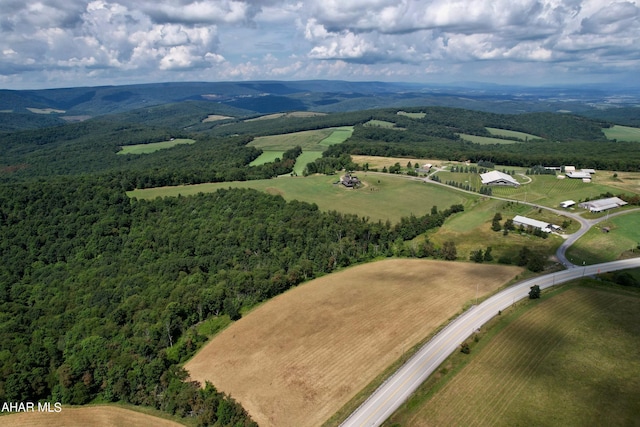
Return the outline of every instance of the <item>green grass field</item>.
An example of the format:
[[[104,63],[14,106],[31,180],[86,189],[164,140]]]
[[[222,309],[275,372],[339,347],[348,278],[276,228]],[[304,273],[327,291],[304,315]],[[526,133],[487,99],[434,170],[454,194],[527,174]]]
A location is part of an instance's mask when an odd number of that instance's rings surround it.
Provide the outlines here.
[[[252,161],[248,166],[257,166],[265,164],[270,162],[274,162],[276,158],[282,159],[283,152],[285,151],[279,150],[277,151],[265,151],[257,158]]]
[[[272,162],[277,158],[282,158],[283,153],[287,150],[299,145],[304,150],[298,158],[294,167],[294,172],[298,175],[302,175],[307,164],[322,156],[322,152],[329,146],[339,144],[343,142],[350,137],[353,131],[353,126],[331,128],[277,135],[258,137],[247,145],[263,149],[263,153],[256,159],[250,163],[250,166],[255,166],[267,163]]]
[[[196,141],[192,139],[178,139],[180,138],[169,141],[166,141],[154,143],[142,144],[123,146],[121,151],[116,154],[122,155],[131,154],[147,154],[152,153],[159,150],[171,148],[178,145],[183,144],[194,144]]]
[[[364,126],[368,126],[386,128],[393,128],[395,127],[395,123],[381,120],[374,120],[376,119],[368,121],[364,125]]]
[[[422,112],[415,113],[411,113],[402,111],[399,111],[397,114],[405,116],[416,119],[420,119],[425,117],[426,115],[426,113]]]
[[[492,219],[496,213],[500,213],[502,217],[501,224],[517,215],[523,215],[535,219],[548,221],[559,225],[567,218],[545,211],[539,212],[539,210],[527,205],[516,203],[484,198],[479,198],[461,214],[449,219],[438,229],[432,231],[428,234],[429,238],[437,247],[448,241],[455,241],[459,259],[468,260],[472,251],[485,250],[489,245],[492,249],[492,255],[495,262],[502,257],[513,259],[524,245],[550,255],[554,253],[563,240],[560,236],[552,235],[545,239],[528,234],[521,234],[514,231],[504,235],[502,231],[495,232],[491,229]]]
[[[487,137],[473,135],[467,134],[462,134],[462,133],[458,135],[464,140],[469,141],[473,143],[480,144],[508,144],[521,143],[517,141],[504,139]]]
[[[567,251],[567,258],[575,264],[580,265],[584,262],[586,264],[592,264],[611,261],[624,257],[626,254],[635,255],[640,251],[637,247],[640,243],[640,212],[633,212],[615,217],[613,217],[600,223],[591,229],[573,245]],[[607,227],[611,230],[608,232],[603,231],[603,227]],[[632,248],[635,254],[631,253]]]
[[[353,126],[343,126],[345,127],[332,128],[331,134],[325,138],[321,142],[320,140],[320,145],[324,147],[328,147],[334,145],[340,144],[347,140],[352,135],[353,131]]]
[[[367,186],[356,190],[349,190],[336,183],[339,179],[339,175],[327,176],[321,175],[294,178],[284,177],[275,179],[238,182],[213,183],[185,186],[155,188],[131,191],[126,194],[131,197],[152,199],[158,197],[189,195],[216,191],[221,188],[237,187],[242,188],[249,188],[281,195],[287,200],[298,200],[317,204],[321,210],[335,210],[339,212],[356,214],[374,221],[384,221],[389,220],[393,223],[398,222],[401,217],[413,214],[419,216],[429,212],[432,206],[436,205],[440,209],[445,209],[454,204],[470,205],[478,197],[463,193],[441,186],[426,184],[422,182],[395,175],[370,173],[359,173],[358,176]]]
[[[534,135],[521,132],[503,129],[487,127],[485,128],[493,135],[518,138],[524,141],[535,139],[542,139],[541,137]]]
[[[311,163],[322,156],[322,151],[303,151],[300,156],[296,160],[294,167],[294,173],[300,176],[303,175],[305,167],[309,163]]]
[[[543,291],[543,299],[535,302],[527,301],[495,318],[488,329],[484,327],[478,335],[480,341],[471,340],[471,355],[455,352],[385,425],[485,425],[489,426],[564,425],[637,425],[640,406],[640,313],[637,309],[640,303],[638,292],[601,287],[575,286],[552,292]],[[589,286],[597,282],[587,278]]]
[[[323,151],[329,146],[342,143],[352,135],[353,127],[348,127],[328,128],[308,131],[304,131],[285,134],[274,135],[257,137],[247,145],[269,151],[279,151],[283,152],[296,146],[300,146],[305,151]]]
[[[320,130],[305,131],[283,134],[257,137],[247,145],[267,151],[279,151],[283,152],[296,146],[300,146],[304,150],[324,151],[324,148],[319,144],[333,133],[333,129],[318,129]]]
[[[619,141],[625,141],[640,142],[640,128],[630,127],[616,125],[610,128],[601,129],[607,138],[611,140],[615,139]]]
[[[594,198],[603,193],[610,192],[614,194],[620,193],[620,190],[599,182],[606,182],[604,175],[596,173],[591,183],[585,183],[578,179],[559,179],[553,175],[531,175],[532,183],[519,186],[518,188],[510,187],[492,187],[492,194],[495,196],[504,197],[516,200],[529,202],[556,208],[563,201],[571,199],[575,201],[584,200],[587,198]]]

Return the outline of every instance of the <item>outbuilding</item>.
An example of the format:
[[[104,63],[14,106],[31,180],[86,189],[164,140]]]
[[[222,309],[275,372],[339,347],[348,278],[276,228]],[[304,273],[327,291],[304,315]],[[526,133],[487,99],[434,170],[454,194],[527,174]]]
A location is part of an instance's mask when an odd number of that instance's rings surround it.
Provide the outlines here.
[[[572,200],[568,200],[560,203],[560,207],[565,208],[567,208],[575,205],[576,203],[576,202]]]
[[[579,204],[579,206],[592,212],[600,212],[611,209],[623,206],[628,203],[617,197],[611,197],[609,198],[595,200],[584,202]]]
[[[521,226],[536,228],[548,233],[555,229],[559,229],[560,227],[554,225],[549,223],[522,216],[516,215],[513,219],[514,225],[523,225]]]
[[[591,174],[587,172],[581,172],[575,171],[573,172],[566,172],[566,176],[569,178],[576,179],[591,179]]]

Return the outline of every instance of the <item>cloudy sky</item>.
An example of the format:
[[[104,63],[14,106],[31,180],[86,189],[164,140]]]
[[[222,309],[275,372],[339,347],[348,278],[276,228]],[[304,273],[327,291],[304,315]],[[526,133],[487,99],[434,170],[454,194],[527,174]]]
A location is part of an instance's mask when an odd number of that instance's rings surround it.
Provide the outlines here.
[[[640,0],[619,1],[601,0],[163,0],[0,0],[0,88],[14,89],[168,81],[284,80],[323,79],[402,81],[433,83],[478,82],[537,85],[621,82],[640,86]]]

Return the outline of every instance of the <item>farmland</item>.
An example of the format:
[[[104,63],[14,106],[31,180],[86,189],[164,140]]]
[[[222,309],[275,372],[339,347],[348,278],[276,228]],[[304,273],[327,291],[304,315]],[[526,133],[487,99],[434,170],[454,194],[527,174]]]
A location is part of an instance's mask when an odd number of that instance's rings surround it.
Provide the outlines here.
[[[637,293],[590,287],[571,287],[537,304],[525,303],[526,312],[519,308],[513,313],[503,313],[503,318],[496,321],[495,330],[481,331],[479,341],[470,356],[455,354],[448,360],[435,378],[430,379],[409,402],[389,420],[387,424],[416,425],[633,425],[640,410],[638,395],[640,388],[640,325],[637,308],[640,299]]]
[[[278,158],[282,158],[284,151],[281,150],[277,151],[264,151],[255,159],[250,163],[250,166],[254,166],[261,165],[266,163],[273,162]]]
[[[567,257],[575,264],[579,265],[583,263],[590,264],[612,261],[618,259],[622,256],[628,256],[633,255],[633,252],[640,252],[640,249],[636,246],[640,245],[640,212],[635,212],[613,217],[604,221],[593,227],[567,251]]]
[[[121,151],[116,154],[122,155],[133,154],[147,154],[155,152],[159,150],[171,148],[183,144],[194,144],[196,141],[192,139],[177,138],[169,141],[165,141],[161,142],[144,144],[139,144],[123,146]]]
[[[512,144],[519,143],[519,141],[512,140],[508,139],[494,138],[490,137],[473,135],[467,134],[463,134],[459,134],[462,139],[477,144],[485,145],[486,144]]]
[[[208,118],[203,119],[203,123],[213,122],[232,119],[234,118],[230,116],[219,115],[215,114],[212,114],[207,117]]]
[[[542,139],[535,135],[530,134],[522,132],[515,131],[503,129],[494,128],[490,127],[485,128],[493,135],[503,136],[506,137],[517,138],[524,141],[535,139]]]
[[[355,163],[362,165],[367,164],[369,169],[376,169],[380,170],[385,167],[389,167],[397,163],[404,167],[408,163],[415,165],[417,162],[420,166],[428,163],[435,165],[439,165],[444,163],[448,164],[452,162],[444,162],[441,160],[427,159],[411,157],[392,157],[376,156],[354,155],[351,157]]]
[[[562,201],[570,199],[577,201],[596,197],[603,193],[609,192],[618,193],[620,191],[608,185],[608,176],[603,172],[599,172],[592,176],[592,183],[585,183],[578,179],[559,179],[553,175],[535,175],[531,176],[532,182],[526,185],[522,185],[518,188],[510,187],[493,187],[493,196],[505,197],[516,200],[529,202],[551,207],[557,207]]]
[[[2,425],[6,427],[30,427],[37,426],[58,427],[82,427],[86,426],[99,427],[115,427],[119,426],[140,427],[152,426],[163,427],[179,427],[184,425],[171,420],[113,405],[103,406],[93,406],[73,407],[63,406],[59,413],[39,412],[25,412],[2,416],[0,420]]]
[[[422,112],[413,113],[401,111],[400,110],[397,114],[406,116],[411,118],[418,119],[424,118],[426,115],[426,113]]]
[[[264,304],[219,334],[185,366],[194,380],[211,380],[218,388],[237,398],[261,426],[315,426],[322,423],[406,351],[432,333],[475,295],[477,284],[481,295],[492,292],[520,272],[520,268],[459,263],[454,270],[449,262],[437,261],[406,260],[388,260],[351,268],[313,281],[293,289]]]
[[[546,239],[527,234],[512,232],[506,235],[502,231],[498,232],[491,230],[491,221],[496,213],[500,213],[504,220],[512,218],[518,214],[558,224],[562,224],[565,218],[554,214],[542,214],[536,209],[530,206],[488,199],[480,199],[463,214],[450,219],[440,228],[427,234],[429,239],[436,244],[440,245],[447,241],[455,241],[459,256],[463,259],[468,259],[471,252],[481,249],[492,248],[492,256],[496,259],[504,258],[513,260],[518,251],[524,246],[538,250],[546,254],[552,254],[562,242],[562,238],[553,234]]]
[[[395,127],[395,123],[381,120],[370,120],[363,125],[368,126],[387,128],[390,129]]]
[[[625,141],[640,142],[640,128],[624,126],[617,125],[610,128],[604,128],[603,131],[607,138],[612,140]]]
[[[247,145],[262,149],[263,153],[256,159],[250,163],[250,166],[262,165],[269,162],[273,162],[276,158],[281,158],[283,153],[287,150],[296,146],[301,146],[303,153],[298,158],[294,167],[294,172],[298,175],[302,175],[307,164],[322,156],[322,152],[329,146],[342,143],[352,134],[353,127],[341,127],[299,132],[287,134],[264,136],[256,138]]]
[[[286,134],[274,135],[258,137],[247,145],[267,151],[283,151],[299,145],[303,150],[322,151],[322,147],[320,145],[321,141],[328,137],[333,133],[333,129],[319,129],[321,130],[304,131]]]
[[[251,188],[280,195],[287,200],[298,200],[317,204],[321,210],[334,210],[345,213],[357,214],[373,221],[384,221],[389,220],[393,223],[398,222],[402,216],[421,215],[427,212],[436,204],[441,210],[453,204],[468,204],[477,196],[462,193],[446,187],[427,184],[403,176],[369,172],[357,174],[366,186],[356,190],[349,190],[336,183],[340,177],[320,175],[294,178],[280,178],[273,180],[261,180],[237,182],[214,183],[135,190],[128,192],[128,196],[144,199],[160,197],[196,194],[202,192],[211,192],[227,188]]]

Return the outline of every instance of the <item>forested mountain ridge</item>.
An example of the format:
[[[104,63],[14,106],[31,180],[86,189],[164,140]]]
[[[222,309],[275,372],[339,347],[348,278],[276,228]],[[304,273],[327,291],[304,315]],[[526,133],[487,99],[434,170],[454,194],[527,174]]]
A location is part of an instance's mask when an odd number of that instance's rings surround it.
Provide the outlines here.
[[[600,169],[633,170],[640,159],[637,143],[607,141],[601,129],[611,124],[568,114],[536,113],[509,115],[439,107],[412,107],[403,110],[425,114],[423,118],[411,118],[398,113],[399,109],[380,109],[306,117],[286,117],[267,120],[249,121],[237,118],[219,122],[199,123],[205,114],[200,103],[188,103],[111,116],[48,128],[0,134],[0,180],[14,180],[29,177],[102,172],[121,172],[126,189],[207,182],[266,178],[288,172],[279,165],[249,168],[249,163],[260,155],[261,151],[246,145],[253,137],[340,126],[355,126],[352,138],[344,144],[332,147],[326,155],[359,154],[430,157],[454,160],[473,160],[490,159],[495,163],[523,166],[573,164]],[[523,141],[517,144],[474,144],[461,140],[460,133],[491,137],[486,127],[493,127],[524,132],[544,139]],[[116,155],[121,146],[169,140],[171,138],[192,138],[199,142],[143,155]],[[373,119],[395,124],[395,129],[364,125]],[[196,114],[197,119],[182,119]],[[175,126],[178,122],[188,126]]]
[[[307,81],[192,82],[144,84],[134,85],[69,88],[38,90],[0,90],[0,112],[3,116],[0,130],[9,130],[48,126],[52,121],[73,120],[190,101],[207,102],[212,109],[225,108],[257,114],[297,110],[331,112],[346,112],[385,107],[402,108],[425,105],[451,107],[499,113],[551,112],[564,111],[604,118],[615,117],[611,112],[621,108],[636,107],[640,102],[640,93],[632,88],[621,89],[583,86],[559,88],[540,88],[475,84],[442,86],[421,84],[313,80]],[[24,114],[20,124],[9,117]],[[627,121],[619,124],[633,125]]]

